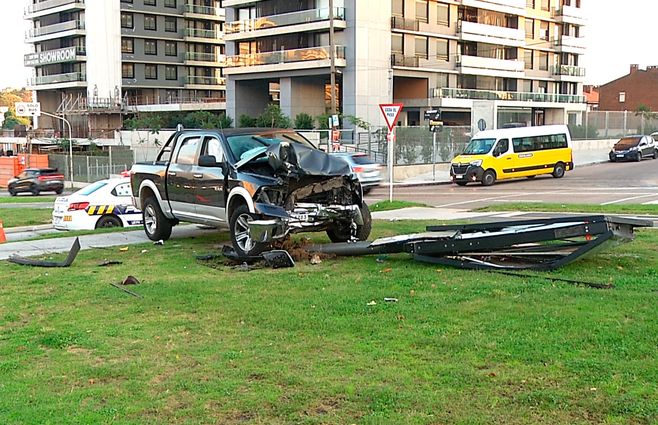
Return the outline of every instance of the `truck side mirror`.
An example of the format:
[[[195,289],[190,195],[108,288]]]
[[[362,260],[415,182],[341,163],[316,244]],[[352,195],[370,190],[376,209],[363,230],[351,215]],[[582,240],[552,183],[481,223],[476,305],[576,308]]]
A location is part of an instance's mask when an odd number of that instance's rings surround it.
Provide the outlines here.
[[[214,167],[218,166],[215,155],[201,155],[198,161],[198,165],[202,167]]]

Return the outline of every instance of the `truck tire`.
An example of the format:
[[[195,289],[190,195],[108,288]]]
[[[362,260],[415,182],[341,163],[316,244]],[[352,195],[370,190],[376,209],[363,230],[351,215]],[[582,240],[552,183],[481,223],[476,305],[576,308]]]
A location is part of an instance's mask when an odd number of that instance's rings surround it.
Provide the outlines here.
[[[229,227],[230,235],[233,247],[239,257],[252,257],[257,255],[266,250],[270,245],[266,243],[257,243],[252,240],[249,233],[249,222],[257,218],[254,214],[251,213],[246,205],[240,205],[232,212],[229,222]]]
[[[172,223],[163,213],[156,198],[152,197],[149,197],[145,200],[142,214],[143,216],[143,224],[145,232],[148,238],[154,241],[163,240],[168,240],[171,235],[172,229]]]
[[[336,223],[333,227],[327,229],[326,233],[332,242],[337,243],[351,241],[350,223]],[[364,201],[361,206],[361,210],[363,219],[363,225],[358,225],[355,234],[356,239],[360,241],[365,241],[370,235],[372,227],[372,218],[367,204]]]

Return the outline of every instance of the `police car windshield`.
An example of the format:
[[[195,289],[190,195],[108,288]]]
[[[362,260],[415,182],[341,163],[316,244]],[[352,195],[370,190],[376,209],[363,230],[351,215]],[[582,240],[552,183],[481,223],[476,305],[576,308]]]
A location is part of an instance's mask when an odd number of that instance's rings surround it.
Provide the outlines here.
[[[77,192],[77,194],[87,196],[93,193],[103,187],[107,185],[107,182],[102,181],[98,181],[85,187]]]
[[[495,137],[490,139],[472,139],[465,149],[463,154],[471,155],[486,154],[490,152],[496,141]]]

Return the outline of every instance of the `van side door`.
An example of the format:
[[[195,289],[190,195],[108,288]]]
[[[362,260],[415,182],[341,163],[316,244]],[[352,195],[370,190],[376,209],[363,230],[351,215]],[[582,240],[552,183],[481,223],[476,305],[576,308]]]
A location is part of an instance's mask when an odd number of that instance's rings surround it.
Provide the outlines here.
[[[514,167],[514,152],[510,148],[509,139],[499,139],[491,154],[496,158],[495,165],[496,163],[496,171],[499,179],[512,177],[511,173]]]

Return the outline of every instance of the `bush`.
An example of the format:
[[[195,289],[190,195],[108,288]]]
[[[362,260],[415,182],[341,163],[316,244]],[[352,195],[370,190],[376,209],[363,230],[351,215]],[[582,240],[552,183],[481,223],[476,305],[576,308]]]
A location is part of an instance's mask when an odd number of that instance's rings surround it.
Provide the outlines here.
[[[294,128],[299,129],[313,129],[314,125],[314,121],[313,117],[306,113],[300,113],[295,117],[295,121]]]
[[[279,128],[292,128],[292,122],[289,117],[285,116],[281,111],[280,106],[273,104],[269,104],[266,108],[263,114],[259,116],[256,120],[256,126],[260,127]]]
[[[251,127],[255,127],[256,125],[256,119],[249,116],[245,114],[242,114],[238,119],[238,127],[244,128]]]

